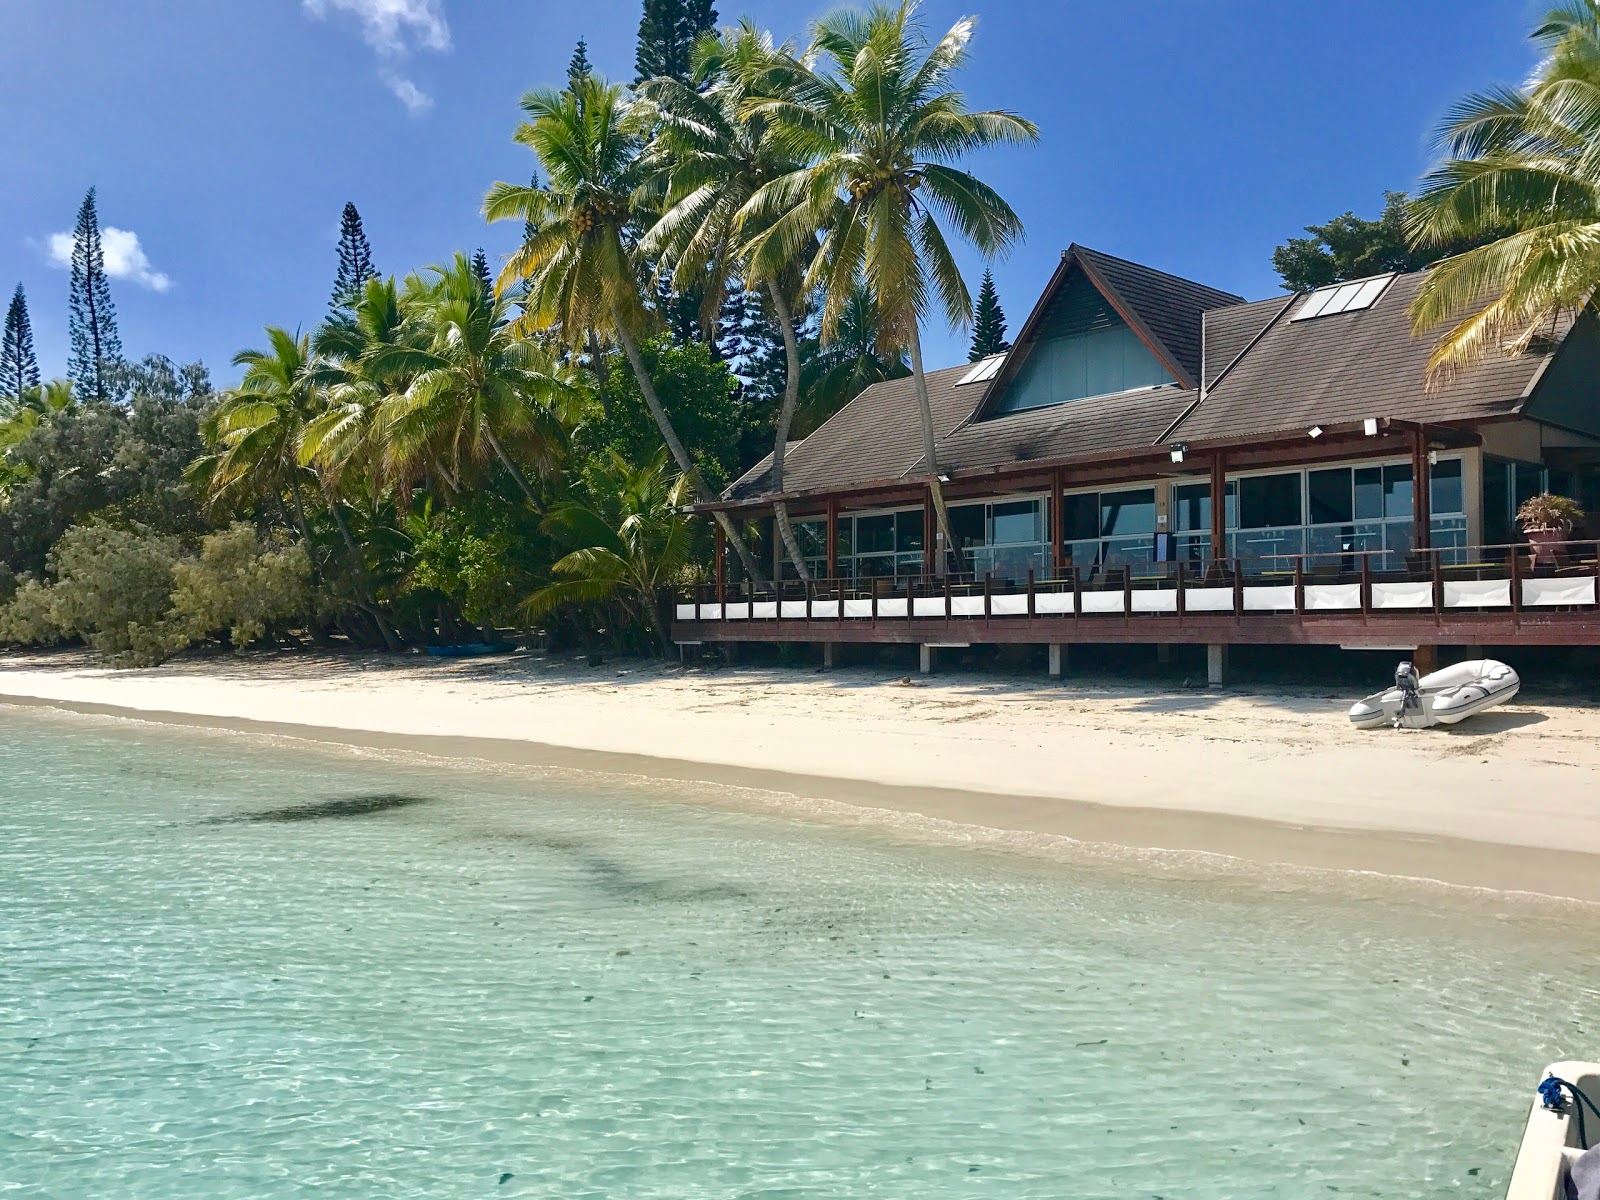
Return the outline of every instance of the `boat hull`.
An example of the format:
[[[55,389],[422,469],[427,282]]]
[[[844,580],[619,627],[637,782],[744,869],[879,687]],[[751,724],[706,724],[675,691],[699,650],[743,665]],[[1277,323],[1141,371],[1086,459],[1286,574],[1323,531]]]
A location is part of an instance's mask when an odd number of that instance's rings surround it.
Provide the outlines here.
[[[1348,718],[1355,727],[1365,729],[1383,726],[1418,729],[1441,724],[1452,725],[1513,699],[1520,690],[1520,678],[1511,667],[1496,660],[1483,659],[1458,663],[1423,677],[1417,682],[1421,709],[1404,709],[1404,691],[1396,687],[1368,696],[1351,707]]]

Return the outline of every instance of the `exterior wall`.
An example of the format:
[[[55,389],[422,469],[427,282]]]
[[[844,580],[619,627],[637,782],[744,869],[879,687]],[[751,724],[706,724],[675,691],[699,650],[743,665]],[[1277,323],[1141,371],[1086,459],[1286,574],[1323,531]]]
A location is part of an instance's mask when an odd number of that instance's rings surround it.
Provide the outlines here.
[[[1587,309],[1581,314],[1537,384],[1525,412],[1533,419],[1600,438],[1600,319]]]

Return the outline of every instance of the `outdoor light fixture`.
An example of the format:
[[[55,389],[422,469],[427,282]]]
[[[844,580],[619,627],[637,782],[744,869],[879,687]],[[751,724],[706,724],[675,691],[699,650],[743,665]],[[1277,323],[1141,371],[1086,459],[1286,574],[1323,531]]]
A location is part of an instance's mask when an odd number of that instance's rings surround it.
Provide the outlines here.
[[[1308,431],[1308,436],[1313,439],[1315,439],[1321,436],[1323,432],[1322,428],[1318,425],[1313,425]]]
[[[1184,463],[1188,448],[1186,444],[1181,442],[1172,444],[1169,448],[1171,462],[1176,463]]]
[[[1377,436],[1379,429],[1379,424],[1378,419],[1369,417],[1363,420],[1363,428],[1365,436]]]
[[[937,475],[937,481],[941,484],[947,484],[950,482],[950,478],[947,474],[941,473]]]
[[[1431,466],[1437,466],[1439,461],[1438,450],[1430,450],[1428,456],[1428,461]]]

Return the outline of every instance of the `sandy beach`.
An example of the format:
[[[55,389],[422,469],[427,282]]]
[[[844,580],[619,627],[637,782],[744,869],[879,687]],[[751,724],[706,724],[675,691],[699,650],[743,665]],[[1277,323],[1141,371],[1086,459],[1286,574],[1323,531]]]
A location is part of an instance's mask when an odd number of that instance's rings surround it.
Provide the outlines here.
[[[0,701],[520,764],[576,767],[754,788],[985,827],[1136,847],[1205,851],[1254,861],[1355,870],[1600,902],[1600,711],[1587,707],[1517,703],[1449,730],[1354,732],[1344,716],[1351,697],[1323,690],[1209,691],[977,674],[908,679],[884,669],[684,668],[635,659],[592,667],[570,658],[523,656],[493,661],[293,656],[188,661],[145,671],[111,671],[73,654],[0,657]]]

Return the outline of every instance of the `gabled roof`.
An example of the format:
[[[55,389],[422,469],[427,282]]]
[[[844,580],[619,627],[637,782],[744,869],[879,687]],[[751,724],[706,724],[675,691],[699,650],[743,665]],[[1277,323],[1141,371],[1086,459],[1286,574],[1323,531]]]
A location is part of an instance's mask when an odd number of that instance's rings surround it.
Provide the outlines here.
[[[1081,273],[1184,388],[1198,388],[1201,374],[1201,317],[1209,309],[1244,303],[1242,297],[1072,243],[1062,256],[1061,261],[1019,332],[1006,364],[989,384],[977,413],[986,416],[993,412],[1001,394],[1019,372],[1059,292],[1074,275]]]
[[[1424,373],[1436,336],[1413,336],[1409,310],[1428,273],[1398,275],[1371,308],[1297,321],[1293,318],[1310,296],[1285,297],[1206,315],[1207,362],[1220,365],[1196,407],[1170,431],[1169,438],[1192,442],[1268,435],[1312,426],[1357,422],[1372,416],[1426,424],[1447,424],[1499,418],[1519,413],[1550,354],[1495,355],[1437,387],[1427,387]],[[1227,370],[1226,347],[1236,344],[1249,350]],[[1564,338],[1570,321],[1558,331]]]

